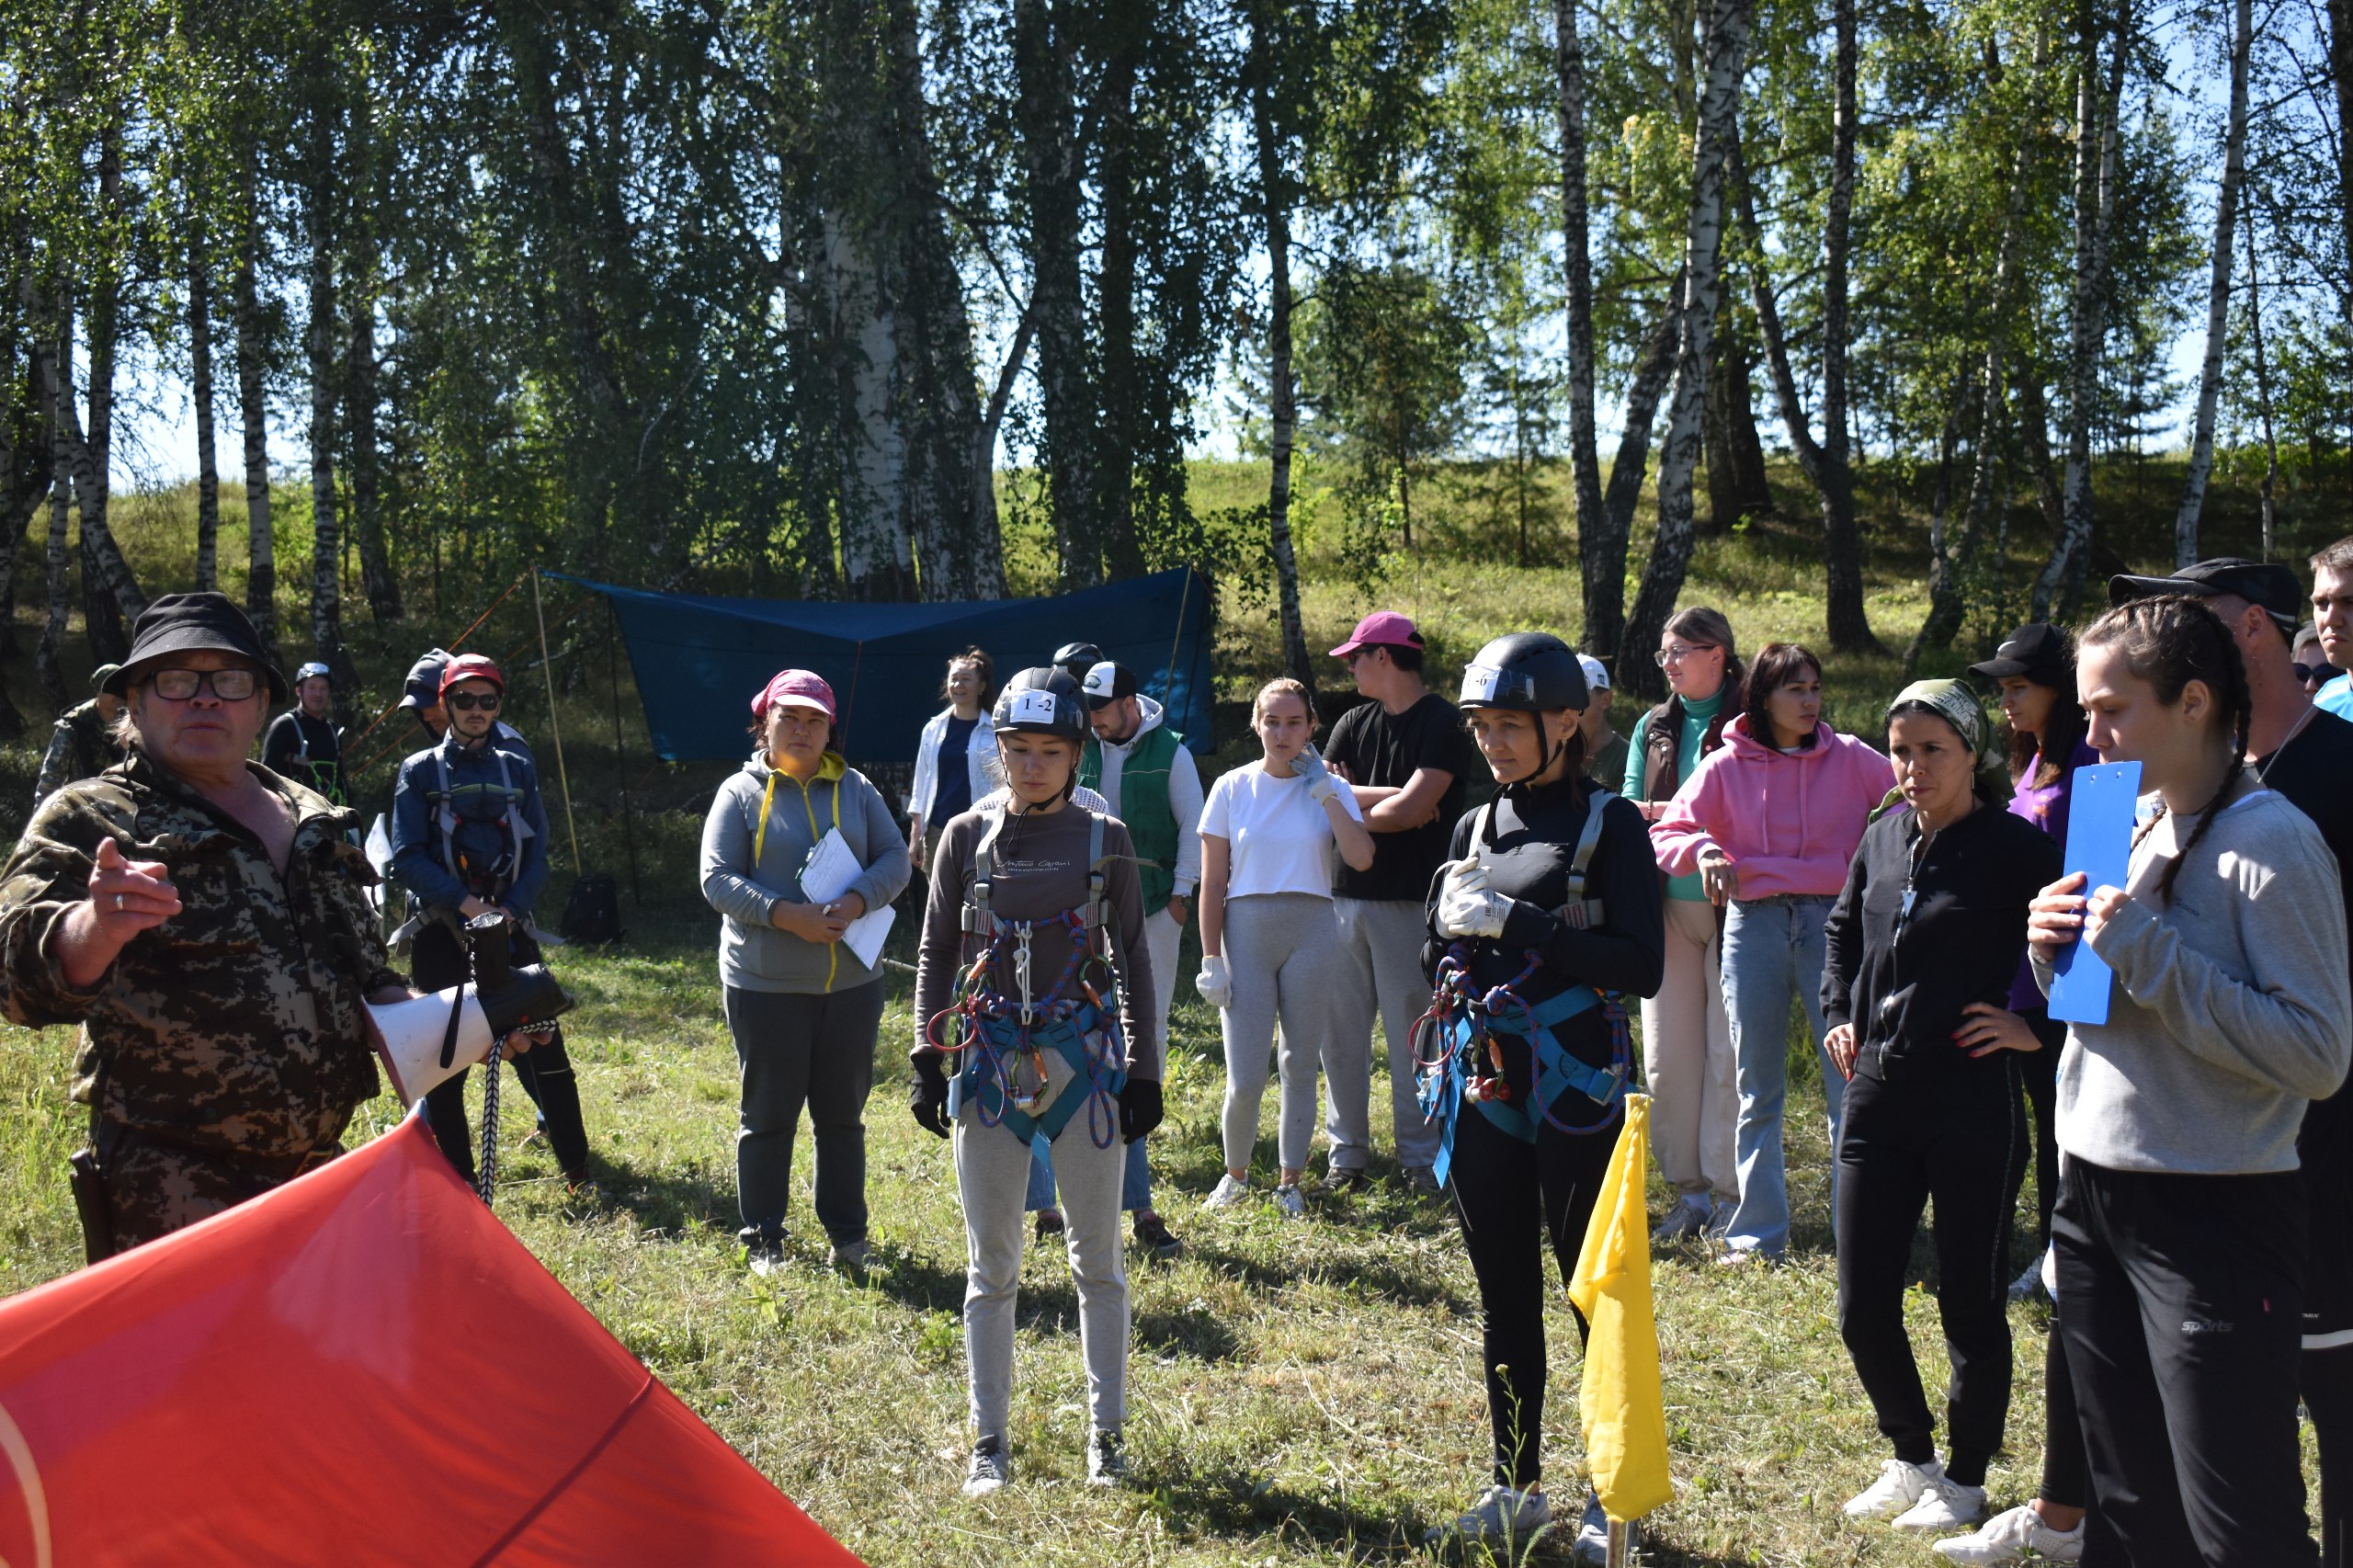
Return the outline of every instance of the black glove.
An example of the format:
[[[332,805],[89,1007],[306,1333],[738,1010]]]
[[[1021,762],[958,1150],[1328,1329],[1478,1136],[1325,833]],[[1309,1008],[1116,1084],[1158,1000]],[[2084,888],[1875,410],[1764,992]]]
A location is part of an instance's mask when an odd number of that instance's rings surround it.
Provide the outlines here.
[[[948,1114],[949,1083],[941,1055],[928,1050],[912,1057],[913,1077],[909,1100],[909,1109],[917,1124],[939,1138],[949,1138],[951,1130]]]
[[[1165,1118],[1163,1085],[1158,1080],[1139,1078],[1131,1076],[1119,1094],[1121,1132],[1124,1143],[1132,1144],[1158,1127]]]

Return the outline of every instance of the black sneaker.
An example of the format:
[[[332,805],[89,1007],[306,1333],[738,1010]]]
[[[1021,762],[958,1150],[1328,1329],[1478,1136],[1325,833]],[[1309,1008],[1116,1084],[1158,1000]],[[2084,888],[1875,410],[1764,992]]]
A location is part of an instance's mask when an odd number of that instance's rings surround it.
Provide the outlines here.
[[[780,1269],[785,1260],[782,1237],[759,1236],[745,1243],[747,1267],[753,1275],[765,1278]]]
[[[1066,1221],[1058,1208],[1038,1210],[1035,1225],[1036,1239],[1041,1244],[1051,1237],[1062,1235],[1066,1232]]]
[[[1157,1261],[1172,1260],[1182,1253],[1182,1243],[1172,1233],[1164,1219],[1155,1212],[1138,1216],[1134,1223],[1133,1233],[1136,1244],[1146,1249],[1151,1257]]]
[[[1336,1195],[1350,1194],[1370,1189],[1373,1180],[1370,1171],[1361,1168],[1329,1170],[1323,1185],[1326,1192]]]
[[[1088,1485],[1108,1487],[1122,1484],[1128,1476],[1129,1467],[1121,1435],[1117,1429],[1096,1428],[1091,1433],[1087,1449]]]

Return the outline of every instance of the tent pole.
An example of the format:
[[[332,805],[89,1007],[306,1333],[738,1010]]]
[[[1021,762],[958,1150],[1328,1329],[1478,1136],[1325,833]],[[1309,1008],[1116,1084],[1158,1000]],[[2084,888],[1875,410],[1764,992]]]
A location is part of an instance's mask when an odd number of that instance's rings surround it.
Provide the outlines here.
[[[618,648],[621,639],[616,603],[607,596],[612,641],[608,643],[608,681],[610,688],[615,742],[615,756],[627,856],[631,873],[632,900],[642,905],[642,900],[633,835],[632,810],[626,772],[621,712],[618,689]]]
[[[554,744],[559,769],[559,779],[564,801],[568,831],[574,859],[576,876],[585,874],[580,850],[561,739],[560,724],[557,715],[557,695],[549,657],[539,583],[540,570],[535,567],[529,574],[533,590],[534,608],[542,656],[542,669],[549,690],[551,733]]]

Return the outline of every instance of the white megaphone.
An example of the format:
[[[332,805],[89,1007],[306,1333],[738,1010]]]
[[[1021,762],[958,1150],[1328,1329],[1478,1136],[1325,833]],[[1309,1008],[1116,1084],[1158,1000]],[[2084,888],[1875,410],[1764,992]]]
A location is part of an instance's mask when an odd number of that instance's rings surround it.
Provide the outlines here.
[[[380,1057],[403,1104],[414,1106],[438,1085],[488,1058],[494,1041],[515,1032],[548,1024],[574,1004],[542,965],[513,966],[509,957],[509,926],[504,915],[485,914],[468,923],[465,934],[472,949],[475,981],[404,1001],[369,1006]]]

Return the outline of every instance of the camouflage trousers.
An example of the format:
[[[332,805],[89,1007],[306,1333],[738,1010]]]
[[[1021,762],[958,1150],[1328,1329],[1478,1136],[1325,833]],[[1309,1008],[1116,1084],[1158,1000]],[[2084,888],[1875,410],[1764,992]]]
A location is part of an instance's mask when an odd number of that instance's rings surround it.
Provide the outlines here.
[[[190,1149],[163,1145],[132,1137],[118,1140],[102,1163],[102,1175],[116,1254],[158,1238],[261,1195],[292,1178],[266,1175]],[[329,1158],[342,1151],[337,1147],[321,1153]]]

